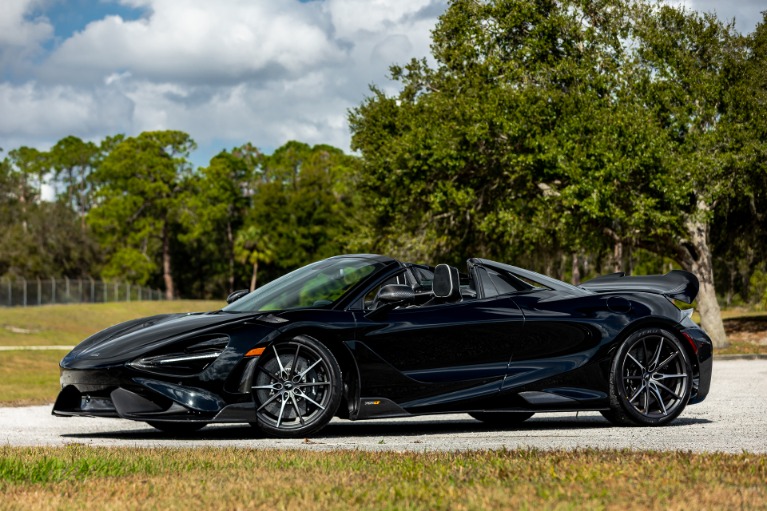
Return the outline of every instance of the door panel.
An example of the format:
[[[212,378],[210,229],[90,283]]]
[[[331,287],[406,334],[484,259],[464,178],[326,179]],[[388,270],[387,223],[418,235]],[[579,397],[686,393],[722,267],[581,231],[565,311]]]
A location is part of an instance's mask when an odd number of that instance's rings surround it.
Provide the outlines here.
[[[523,323],[523,317],[519,308],[508,297],[483,300],[468,300],[453,304],[395,309],[377,321],[359,317],[359,340],[392,368],[412,381],[420,383],[422,399],[424,389],[430,397],[446,392],[454,393],[454,397],[446,397],[447,401],[458,401],[474,397],[460,390],[475,387],[480,395],[498,391],[505,375],[514,344]],[[366,388],[364,361],[359,361],[364,392],[375,396],[376,388]],[[420,399],[417,406],[425,405],[428,400]]]
[[[577,298],[554,299],[556,293],[548,289],[515,295],[514,300],[523,312],[525,317],[525,330],[521,332],[513,349],[507,378],[503,385],[504,389],[528,385],[578,369],[591,360],[601,338],[600,332],[589,318],[589,311],[582,307],[583,301]]]

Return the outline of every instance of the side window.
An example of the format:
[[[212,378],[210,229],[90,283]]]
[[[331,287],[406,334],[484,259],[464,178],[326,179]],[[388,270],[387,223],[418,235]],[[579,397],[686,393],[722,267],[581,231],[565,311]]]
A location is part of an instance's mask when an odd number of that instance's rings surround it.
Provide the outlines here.
[[[518,289],[510,283],[505,280],[501,275],[497,273],[492,271],[488,271],[488,274],[499,295],[504,294],[512,293],[517,291]]]
[[[417,266],[412,266],[411,270],[416,280],[416,291],[432,291],[432,284],[434,275],[432,271],[426,268]]]
[[[518,291],[517,287],[516,287],[504,279],[501,275],[494,271],[483,268],[477,268],[477,274],[479,278],[483,297],[487,298]]]

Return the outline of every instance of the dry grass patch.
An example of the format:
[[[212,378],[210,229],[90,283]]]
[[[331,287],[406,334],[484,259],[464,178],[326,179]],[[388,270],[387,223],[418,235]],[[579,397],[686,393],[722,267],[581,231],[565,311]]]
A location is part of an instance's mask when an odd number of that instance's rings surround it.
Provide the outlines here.
[[[65,355],[67,351],[0,351],[0,406],[12,406],[33,405],[53,403],[60,389],[59,376],[59,362]]]
[[[201,301],[180,300],[176,301],[152,301],[85,304],[47,305],[37,307],[15,308],[0,308],[0,346],[65,345],[74,345],[96,332],[113,325],[128,320],[157,314],[217,310],[226,304],[222,301]]]
[[[758,314],[745,314],[741,316],[727,318],[723,321],[730,345],[728,348],[716,352],[723,354],[763,354],[767,353],[767,315],[762,313]]]
[[[619,450],[546,451],[536,450],[418,453],[338,451],[322,452],[240,449],[99,449],[77,445],[64,448],[0,448],[0,509],[340,509],[677,509],[767,509],[767,456],[751,454],[709,454],[642,452]]]

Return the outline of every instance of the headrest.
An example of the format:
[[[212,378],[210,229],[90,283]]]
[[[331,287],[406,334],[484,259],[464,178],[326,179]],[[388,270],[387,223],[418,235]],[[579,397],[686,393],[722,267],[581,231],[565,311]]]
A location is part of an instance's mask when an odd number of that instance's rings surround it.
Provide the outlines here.
[[[446,264],[440,264],[435,267],[432,288],[433,293],[435,297],[444,298],[448,298],[452,296],[459,287],[458,274],[457,269],[452,268]]]

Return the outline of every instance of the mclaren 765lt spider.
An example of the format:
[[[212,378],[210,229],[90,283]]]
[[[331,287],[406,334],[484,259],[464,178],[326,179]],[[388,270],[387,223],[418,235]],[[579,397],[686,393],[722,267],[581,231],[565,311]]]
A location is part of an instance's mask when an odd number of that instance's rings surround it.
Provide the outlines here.
[[[523,268],[479,258],[468,259],[466,274],[446,264],[431,266],[405,263],[380,255],[342,255],[312,263],[252,291],[233,292],[226,307],[215,312],[162,315],[128,321],[95,334],[76,346],[60,363],[61,390],[53,409],[53,415],[111,417],[143,421],[163,431],[190,432],[212,423],[249,423],[266,434],[279,437],[305,437],[316,433],[335,416],[352,420],[464,412],[481,421],[513,426],[537,413],[587,410],[600,412],[616,425],[662,426],[674,420],[687,405],[703,401],[709,390],[712,368],[712,341],[691,318],[691,309],[680,310],[674,300],[691,304],[699,290],[697,277],[677,270],[664,275],[631,277],[619,274],[598,277],[577,287]]]

